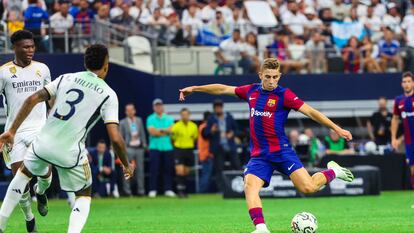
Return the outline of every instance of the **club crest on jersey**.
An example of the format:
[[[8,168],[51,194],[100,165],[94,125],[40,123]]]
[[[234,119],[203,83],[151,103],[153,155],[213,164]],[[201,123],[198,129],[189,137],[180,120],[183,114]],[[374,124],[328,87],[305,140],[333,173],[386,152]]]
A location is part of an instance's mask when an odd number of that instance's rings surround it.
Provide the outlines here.
[[[36,74],[40,79],[42,76],[40,70],[36,70]]]
[[[267,106],[270,107],[274,107],[276,104],[276,100],[274,99],[269,99],[267,103]]]
[[[15,74],[16,74],[17,70],[15,66],[13,66],[9,68],[10,73]],[[14,74],[12,77],[15,76]]]

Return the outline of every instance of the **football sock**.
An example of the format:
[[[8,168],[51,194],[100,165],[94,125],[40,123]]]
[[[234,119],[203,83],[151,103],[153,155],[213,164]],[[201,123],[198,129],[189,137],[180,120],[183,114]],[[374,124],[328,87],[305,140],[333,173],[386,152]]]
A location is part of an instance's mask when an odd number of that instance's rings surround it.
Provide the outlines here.
[[[46,178],[38,177],[37,180],[37,189],[34,191],[38,194],[43,195],[45,192],[49,187],[51,183],[52,179],[52,174],[50,174],[50,176]]]
[[[80,196],[82,197],[77,197],[74,207],[72,210],[70,217],[69,224],[68,233],[80,233],[82,230],[87,220],[90,208],[91,198],[86,196]]]
[[[31,206],[31,197],[29,189],[28,191],[23,194],[22,197],[19,202],[20,207],[25,217],[25,220],[28,221],[32,220],[34,217]]]
[[[186,177],[184,176],[177,176],[177,191],[180,192],[185,192],[186,190]]]
[[[325,170],[321,171],[321,172],[325,177],[327,181],[326,184],[330,183],[332,180],[336,178],[336,175],[333,169],[329,169]]]
[[[31,178],[30,178],[25,175],[19,170],[18,171],[11,182],[8,188],[4,199],[0,209],[0,230],[4,231],[6,226],[7,221],[14,209],[21,199],[24,192],[26,186],[29,182]]]
[[[262,208],[258,207],[257,208],[253,208],[249,209],[249,213],[254,225],[263,224],[265,223],[264,218],[262,211]]]

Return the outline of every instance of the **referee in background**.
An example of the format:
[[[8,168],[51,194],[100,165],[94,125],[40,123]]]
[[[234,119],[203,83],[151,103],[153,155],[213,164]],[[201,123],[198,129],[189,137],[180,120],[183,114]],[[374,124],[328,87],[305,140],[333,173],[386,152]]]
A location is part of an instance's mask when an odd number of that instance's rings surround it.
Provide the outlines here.
[[[182,198],[187,198],[186,187],[186,178],[189,174],[190,168],[194,163],[194,152],[195,144],[198,134],[198,130],[197,126],[194,122],[190,121],[190,113],[188,109],[184,108],[180,111],[181,120],[176,122],[172,127],[172,138],[174,146],[175,164],[177,187],[178,196]]]

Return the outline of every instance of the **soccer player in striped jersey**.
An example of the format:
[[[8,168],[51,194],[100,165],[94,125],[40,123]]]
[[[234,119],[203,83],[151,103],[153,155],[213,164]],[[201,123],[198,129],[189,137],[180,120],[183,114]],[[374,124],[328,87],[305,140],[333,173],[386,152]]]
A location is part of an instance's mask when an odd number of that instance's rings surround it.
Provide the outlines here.
[[[58,172],[61,189],[68,192],[74,192],[77,197],[69,220],[68,233],[80,233],[88,218],[91,200],[91,186],[92,180],[85,143],[87,134],[101,117],[104,121],[109,137],[112,142],[115,154],[119,156],[124,166],[125,177],[129,179],[133,173],[134,168],[129,165],[124,142],[118,128],[118,101],[116,93],[103,81],[107,74],[109,65],[108,49],[102,45],[93,45],[86,49],[84,60],[87,71],[66,74],[62,75],[44,87],[27,98],[20,109],[10,128],[0,136],[0,146],[13,143],[16,132],[37,104],[49,100],[54,100],[54,105],[45,124],[25,154],[23,165],[19,169],[10,184],[0,210],[0,232],[4,232],[7,221],[21,197],[21,192],[33,176],[43,177],[51,173],[50,165],[54,165]],[[44,193],[51,183],[39,182],[37,188],[38,192]]]
[[[35,50],[35,46],[32,32],[24,30],[20,30],[11,35],[11,41],[15,56],[14,60],[3,65],[0,69],[0,91],[2,95],[7,118],[5,127],[5,131],[9,129],[25,99],[37,91],[43,89],[44,85],[48,84],[51,80],[49,68],[45,64],[38,62],[32,60]],[[45,123],[47,112],[46,103],[42,102],[35,106],[32,112],[22,124],[22,125],[16,133],[15,141],[12,147],[3,147],[3,156],[6,166],[12,170],[13,175],[15,175],[23,160],[26,150]],[[27,232],[36,232],[35,219],[31,207],[31,198],[29,190],[29,185],[22,192],[22,197],[19,202],[21,208],[25,216]],[[40,182],[45,178],[39,177]]]
[[[328,163],[328,169],[310,176],[289,143],[284,128],[288,113],[292,109],[300,112],[323,125],[332,129],[340,136],[348,140],[353,140],[350,132],[341,128],[321,113],[305,103],[289,89],[277,85],[281,77],[279,60],[273,58],[264,59],[259,75],[261,83],[254,84],[238,87],[215,84],[200,86],[192,86],[180,90],[180,100],[185,101],[185,97],[195,92],[202,92],[215,95],[229,95],[236,96],[248,102],[250,110],[250,143],[251,157],[244,172],[245,190],[245,196],[250,216],[256,228],[255,233],[269,233],[263,217],[261,200],[259,194],[260,188],[268,186],[274,169],[289,176],[296,188],[304,194],[310,194],[318,191],[325,185],[337,178],[350,182],[354,179],[353,174],[347,169],[341,167],[333,161]]]
[[[393,116],[391,122],[391,126],[392,146],[395,150],[399,150],[398,149],[400,142],[397,138],[397,133],[400,120],[402,120],[405,146],[408,163],[411,169],[411,183],[414,190],[414,75],[410,72],[405,72],[402,76],[402,81],[401,85],[403,89],[404,93],[401,95],[396,97],[394,103]]]

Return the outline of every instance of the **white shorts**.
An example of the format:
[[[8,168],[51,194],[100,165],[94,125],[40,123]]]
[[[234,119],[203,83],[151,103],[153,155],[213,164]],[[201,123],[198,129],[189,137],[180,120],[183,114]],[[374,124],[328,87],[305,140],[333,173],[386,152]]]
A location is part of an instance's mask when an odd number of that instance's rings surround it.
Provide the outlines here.
[[[59,178],[60,186],[63,191],[72,192],[77,192],[82,190],[92,185],[92,177],[91,170],[89,165],[88,156],[81,156],[82,159],[79,161],[78,165],[73,168],[68,169],[55,166],[57,170]],[[38,176],[46,176],[49,170],[49,165],[53,165],[43,160],[34,154],[32,147],[28,149],[24,158],[24,165],[33,175]],[[64,156],[63,154],[59,156]]]
[[[9,147],[5,146],[3,148],[3,157],[6,165],[8,169],[11,169],[11,164],[23,161],[24,157],[29,146],[33,141],[37,135],[38,131],[32,131],[28,132],[25,132],[16,134],[14,144],[10,152]]]

